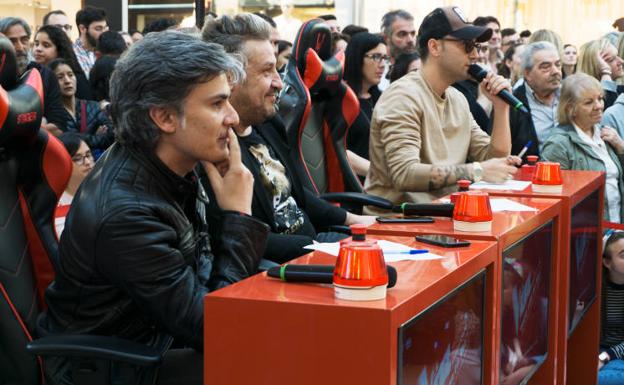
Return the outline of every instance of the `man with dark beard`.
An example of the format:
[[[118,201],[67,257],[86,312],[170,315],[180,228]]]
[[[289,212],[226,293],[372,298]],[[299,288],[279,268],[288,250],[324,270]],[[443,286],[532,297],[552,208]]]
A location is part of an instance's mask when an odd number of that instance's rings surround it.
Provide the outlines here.
[[[76,55],[80,65],[88,78],[96,59],[95,52],[99,36],[109,28],[106,19],[106,14],[103,9],[92,7],[86,7],[76,13],[76,22],[79,32],[79,37],[75,42],[73,46]]]
[[[48,68],[33,61],[29,61],[30,44],[31,30],[28,24],[24,19],[12,17],[0,18],[0,33],[4,34],[11,42],[14,48],[17,61],[18,76],[20,76],[30,69],[35,68],[40,72],[42,79],[44,95],[44,119],[41,127],[56,135],[61,134],[65,129],[65,110],[61,101],[61,95],[58,82],[55,76]]]
[[[240,144],[242,161],[254,176],[254,190],[251,214],[271,227],[264,258],[281,263],[302,255],[307,251],[302,248],[315,240],[323,242],[333,242],[346,237],[345,234],[332,232],[316,233],[320,229],[335,225],[348,225],[358,223],[370,224],[374,222],[374,217],[354,215],[319,198],[304,187],[304,171],[299,163],[292,161],[291,150],[286,142],[284,125],[275,108],[277,94],[283,85],[276,68],[276,60],[270,40],[271,26],[254,14],[240,14],[233,17],[225,16],[207,21],[202,32],[202,38],[206,41],[221,44],[227,52],[238,54],[244,57],[246,77],[245,81],[234,86],[232,90],[231,102],[239,117],[239,124],[234,127]],[[217,200],[211,198],[210,215],[216,223],[221,211],[214,204]],[[205,177],[201,179],[211,197],[213,190]]]

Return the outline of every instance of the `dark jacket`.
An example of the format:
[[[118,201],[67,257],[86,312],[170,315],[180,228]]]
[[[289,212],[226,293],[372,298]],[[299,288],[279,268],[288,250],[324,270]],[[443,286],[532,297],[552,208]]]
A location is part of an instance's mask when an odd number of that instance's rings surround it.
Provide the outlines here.
[[[467,99],[472,116],[482,130],[491,135],[492,129],[492,121],[484,109],[477,101],[479,84],[472,80],[464,80],[466,81],[456,82],[452,86],[461,92]]]
[[[75,105],[75,114],[73,117],[66,109],[66,130],[69,132],[74,132],[83,134],[84,139],[91,149],[106,150],[114,141],[114,134],[113,125],[107,114],[101,110],[97,102],[90,100],[84,100],[76,98]],[[82,130],[82,108],[84,104],[85,113],[85,131]],[[107,130],[101,133],[97,132],[100,126],[106,126]]]
[[[164,335],[171,335],[178,343],[203,350],[203,298],[208,292],[245,278],[256,272],[268,233],[268,227],[255,219],[238,213],[226,212],[220,225],[220,238],[209,242],[207,225],[203,216],[206,197],[202,189],[198,198],[198,184],[193,174],[185,179],[171,171],[152,153],[123,146],[117,143],[105,153],[85,180],[74,198],[61,239],[59,265],[55,280],[46,291],[47,312],[40,321],[38,327],[39,334],[69,333],[111,335],[159,347]],[[48,374],[62,372],[64,362],[45,360]]]
[[[97,101],[106,100],[110,100],[109,93],[109,84],[111,75],[118,59],[108,55],[104,55],[97,59],[93,67],[90,72],[89,80],[92,91],[93,99]]]
[[[61,98],[61,94],[59,84],[57,79],[53,72],[47,67],[34,62],[30,62],[25,70],[35,68],[40,72],[42,80],[44,96],[44,116],[48,123],[53,123],[62,131],[66,131],[66,113]]]
[[[89,100],[93,100],[91,88],[89,81],[84,73],[80,72],[75,74],[76,80],[76,90],[75,94],[76,98],[80,99]]]
[[[291,194],[304,214],[305,220],[311,222],[317,231],[325,227],[344,224],[346,216],[346,211],[319,198],[308,188],[302,167],[299,162],[293,161],[291,150],[286,141],[285,127],[281,119],[277,116],[253,128],[266,142],[267,146],[271,147],[276,157],[284,166],[291,185]],[[316,235],[315,230],[302,234],[279,234],[275,227],[275,220],[272,200],[262,183],[258,161],[250,152],[243,142],[239,140],[241,147],[241,158],[246,167],[251,171],[254,177],[254,191],[252,205],[252,215],[272,227],[268,240],[264,258],[280,263],[287,261],[303,254],[302,247],[311,243]],[[203,176],[202,181],[210,198],[209,216],[218,220],[220,213],[209,184]]]
[[[604,163],[591,147],[581,139],[573,125],[569,125],[557,126],[545,143],[542,152],[543,160],[556,162],[560,163],[561,169],[566,170],[593,170],[606,172],[606,168]],[[624,196],[624,180],[622,177],[624,174],[624,154],[617,154],[613,148],[609,143],[605,142],[607,151],[610,157],[618,169],[619,174],[618,185],[620,196]],[[604,219],[609,221],[609,209],[607,200],[605,198],[604,203]],[[624,205],[620,204],[620,218],[624,218]]]
[[[529,112],[525,113],[518,111],[513,108],[509,109],[510,126],[512,143],[512,147],[511,154],[518,154],[529,141],[533,141],[527,152],[525,153],[524,158],[529,155],[539,155],[539,143],[530,111],[530,107],[526,95],[526,88],[524,83],[512,92],[524,105]]]

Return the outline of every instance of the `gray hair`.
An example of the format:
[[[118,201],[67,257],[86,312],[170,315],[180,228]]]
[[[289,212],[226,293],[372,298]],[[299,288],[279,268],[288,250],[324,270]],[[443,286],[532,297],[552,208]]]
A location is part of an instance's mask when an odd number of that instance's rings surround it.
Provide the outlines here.
[[[402,9],[398,9],[400,10],[391,11],[383,15],[381,22],[381,34],[385,37],[390,37],[392,34],[392,29],[391,27],[395,20],[399,19],[412,20],[414,19],[412,15],[408,12]]]
[[[231,53],[242,53],[243,44],[248,40],[270,40],[271,28],[270,24],[259,16],[249,13],[242,13],[234,16],[230,16],[224,15],[218,18],[213,18],[207,19],[202,30],[202,40],[209,42],[219,44],[225,48],[226,52]]]
[[[539,41],[527,45],[523,53],[521,63],[521,68],[522,72],[527,71],[531,71],[534,65],[534,57],[535,53],[540,51],[547,50],[555,52],[559,57],[559,52],[555,45],[549,42],[545,41]]]
[[[118,61],[110,80],[111,113],[115,128],[116,138],[120,143],[153,149],[161,134],[160,128],[150,119],[149,110],[154,107],[173,107],[179,116],[183,115],[183,103],[188,94],[198,85],[222,74],[226,74],[231,82],[238,82],[245,76],[241,61],[225,52],[221,46],[204,42],[196,37],[175,31],[147,34],[145,38],[134,44]]]
[[[5,17],[0,19],[0,33],[6,34],[7,30],[12,27],[16,25],[21,25],[24,29],[29,39],[31,37],[32,31],[29,25],[24,19],[16,17]]]

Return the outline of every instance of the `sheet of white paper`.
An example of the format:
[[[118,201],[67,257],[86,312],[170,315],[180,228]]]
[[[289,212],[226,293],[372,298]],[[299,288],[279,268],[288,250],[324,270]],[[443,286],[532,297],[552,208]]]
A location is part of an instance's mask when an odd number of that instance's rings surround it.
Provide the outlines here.
[[[528,181],[508,180],[503,183],[498,184],[494,183],[489,183],[481,181],[481,182],[471,184],[469,189],[478,189],[501,190],[506,190],[521,191],[527,188],[532,182]]]
[[[413,250],[413,248],[402,244],[384,240],[379,240],[378,243],[384,254],[384,258],[386,262],[393,262],[405,260],[427,260],[444,258],[442,256],[431,253],[415,254],[403,254],[402,252]],[[334,243],[315,243],[304,247],[305,249],[321,251],[338,257],[340,245],[338,241]]]
[[[490,198],[490,205],[493,212],[499,212],[506,211],[510,212],[531,211],[538,211],[536,208],[532,207],[510,200],[511,199],[499,198],[494,199]]]

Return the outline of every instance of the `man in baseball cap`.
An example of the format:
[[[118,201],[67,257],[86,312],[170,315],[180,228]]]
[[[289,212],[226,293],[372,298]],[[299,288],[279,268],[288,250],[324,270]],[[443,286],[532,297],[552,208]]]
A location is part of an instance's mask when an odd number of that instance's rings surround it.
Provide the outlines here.
[[[459,179],[484,180],[490,182],[502,182],[517,171],[514,165],[520,162],[519,158],[509,156],[511,148],[508,105],[495,95],[503,89],[511,89],[508,81],[502,77],[489,73],[481,84],[482,92],[493,102],[494,118],[491,137],[481,130],[471,115],[467,101],[461,93],[450,85],[468,78],[468,67],[478,59],[477,47],[491,37],[492,31],[487,28],[471,25],[458,7],[442,7],[434,10],[424,18],[418,33],[418,44],[423,63],[422,70],[411,72],[392,84],[381,96],[375,108],[370,131],[370,169],[364,186],[368,193],[385,197],[397,204],[404,202],[427,202],[450,193]]]
[[[489,40],[492,35],[492,30],[486,27],[476,26],[469,22],[461,9],[455,6],[437,8],[426,16],[421,24],[418,33],[418,41],[419,47],[425,46],[430,38],[437,39],[442,38],[448,35],[461,40],[476,40],[476,42],[484,42]]]

